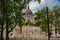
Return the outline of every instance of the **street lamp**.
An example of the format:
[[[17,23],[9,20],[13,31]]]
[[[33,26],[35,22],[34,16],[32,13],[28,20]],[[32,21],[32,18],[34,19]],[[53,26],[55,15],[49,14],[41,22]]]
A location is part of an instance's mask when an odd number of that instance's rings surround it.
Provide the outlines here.
[[[46,10],[47,14],[47,20],[48,32],[48,40],[50,40],[50,34],[49,23],[49,18],[48,11],[48,7],[46,7],[47,12]]]

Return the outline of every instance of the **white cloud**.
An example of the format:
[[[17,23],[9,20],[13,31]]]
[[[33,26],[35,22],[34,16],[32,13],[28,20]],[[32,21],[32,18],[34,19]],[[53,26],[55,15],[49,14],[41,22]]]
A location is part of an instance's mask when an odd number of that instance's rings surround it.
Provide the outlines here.
[[[33,12],[37,11],[39,7],[39,3],[37,1],[35,2],[31,1],[29,4],[30,8]]]
[[[37,1],[35,2],[31,1],[29,5],[31,10],[34,12],[40,9],[41,9],[47,5],[49,8],[52,8],[55,4],[56,6],[57,0],[41,0],[40,5]]]
[[[44,0],[41,0],[41,2],[44,2]]]

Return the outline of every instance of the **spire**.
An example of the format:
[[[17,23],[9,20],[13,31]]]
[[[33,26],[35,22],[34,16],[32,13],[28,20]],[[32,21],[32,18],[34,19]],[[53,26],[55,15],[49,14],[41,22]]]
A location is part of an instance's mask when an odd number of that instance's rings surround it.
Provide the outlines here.
[[[28,10],[29,8],[29,1],[28,3]]]
[[[28,4],[28,8],[29,10],[29,6]]]

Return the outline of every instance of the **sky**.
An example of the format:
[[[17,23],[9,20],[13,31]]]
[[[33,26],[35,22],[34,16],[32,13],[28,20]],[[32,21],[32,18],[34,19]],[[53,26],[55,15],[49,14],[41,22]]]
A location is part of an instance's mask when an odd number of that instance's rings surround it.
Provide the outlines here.
[[[33,2],[35,1],[30,1],[29,5],[30,9],[30,11],[31,9],[33,13],[37,11],[38,10],[42,9],[44,7],[49,6],[47,7],[51,8],[56,5],[60,5],[60,0],[41,0],[41,2],[39,4],[38,1]]]

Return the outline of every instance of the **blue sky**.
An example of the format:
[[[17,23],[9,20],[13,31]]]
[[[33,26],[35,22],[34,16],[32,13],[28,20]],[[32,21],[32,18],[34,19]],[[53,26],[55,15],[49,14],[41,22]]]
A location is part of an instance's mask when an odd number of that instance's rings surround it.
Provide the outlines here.
[[[56,5],[60,5],[60,0],[41,0],[40,5],[37,1],[35,2],[31,1],[29,4],[30,8],[32,11],[32,12],[36,12],[36,11],[41,9],[47,5],[50,9],[51,8]]]
[[[60,0],[57,1],[60,2]]]
[[[60,5],[60,0],[58,0],[58,4]]]

